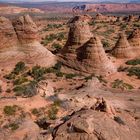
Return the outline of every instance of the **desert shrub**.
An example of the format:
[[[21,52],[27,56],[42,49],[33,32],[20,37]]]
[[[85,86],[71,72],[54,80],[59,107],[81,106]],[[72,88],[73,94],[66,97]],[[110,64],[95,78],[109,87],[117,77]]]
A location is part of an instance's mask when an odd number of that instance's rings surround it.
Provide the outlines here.
[[[125,123],[119,116],[115,116],[114,119],[116,122],[122,125],[125,125]]]
[[[36,83],[35,81],[31,81],[27,84],[14,87],[13,91],[14,91],[16,96],[30,97],[31,97],[37,94]]]
[[[91,75],[84,78],[86,81],[87,81],[92,79],[93,75]]]
[[[130,60],[125,63],[128,65],[136,65],[140,64],[140,59],[132,59],[134,60]]]
[[[102,40],[103,47],[105,48],[109,48],[110,46],[109,42],[104,40]]]
[[[114,29],[110,29],[106,31],[107,34],[111,34],[115,32],[115,30]]]
[[[7,93],[11,93],[11,89],[8,88],[6,91]]]
[[[128,24],[121,24],[121,29],[123,29],[121,30],[126,29],[127,25]]]
[[[67,79],[71,79],[77,76],[78,75],[74,74],[70,73],[71,74],[65,74],[65,78]]]
[[[9,126],[11,129],[13,131],[19,128],[19,124],[17,123],[11,123]]]
[[[18,106],[15,105],[11,106],[5,106],[3,110],[4,111],[4,115],[5,114],[8,116],[15,115],[17,107]]]
[[[58,73],[61,69],[62,65],[62,63],[61,62],[57,62],[53,68],[53,69],[57,70]]]
[[[16,85],[20,85],[26,82],[28,82],[28,79],[24,77],[20,76],[22,77],[20,77],[12,82],[14,83],[12,84]]]
[[[57,118],[58,108],[56,105],[52,105],[50,109],[49,111],[48,109],[48,115],[49,119],[54,120]]]
[[[128,69],[128,75],[131,76],[135,75],[136,76],[139,78],[140,78],[140,67],[132,67]]]
[[[97,22],[93,21],[88,25],[95,26],[97,24],[95,23]]]
[[[131,89],[135,88],[131,85],[127,83],[124,83],[123,80],[116,79],[112,84],[112,88],[124,89],[122,90],[127,89]]]
[[[118,72],[127,72],[129,68],[127,67],[120,66],[118,69]]]
[[[44,75],[46,72],[46,68],[39,66],[35,66],[31,69],[33,70],[31,70],[27,73],[35,79],[33,80],[39,81],[44,79]]]
[[[15,79],[16,75],[15,74],[11,72],[11,73],[4,76],[5,79],[10,80]]]
[[[107,83],[107,81],[102,77],[104,76],[96,76],[101,83]]]
[[[13,73],[18,74],[23,71],[25,70],[25,63],[21,61],[19,62],[15,65],[14,71],[13,69]]]
[[[133,25],[134,27],[138,27],[139,28],[140,27],[140,23],[139,22],[135,22]]]
[[[56,75],[58,77],[63,77],[64,73],[60,72],[57,72]]]
[[[4,76],[4,78],[10,80],[15,79],[16,75],[20,74],[19,73],[24,71],[26,67],[25,68],[25,63],[21,61],[19,62],[15,65],[15,67],[11,73]]]
[[[62,41],[65,37],[63,32],[57,34],[57,39],[58,41]]]
[[[39,114],[39,110],[35,108],[31,110],[32,114],[38,116]]]
[[[55,44],[52,44],[52,47],[55,49],[60,50],[62,47],[63,46],[57,43],[53,43]]]
[[[62,27],[62,24],[48,24],[47,26],[47,30],[57,28],[57,29]]]

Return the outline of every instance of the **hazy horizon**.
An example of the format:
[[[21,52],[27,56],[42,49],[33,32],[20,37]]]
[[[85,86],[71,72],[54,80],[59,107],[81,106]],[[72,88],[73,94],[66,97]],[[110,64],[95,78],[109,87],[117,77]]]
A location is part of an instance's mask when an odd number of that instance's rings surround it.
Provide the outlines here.
[[[134,1],[140,2],[140,0],[122,0],[124,1],[120,0],[0,0],[0,2],[54,2],[52,1],[57,2],[117,2],[124,3]]]

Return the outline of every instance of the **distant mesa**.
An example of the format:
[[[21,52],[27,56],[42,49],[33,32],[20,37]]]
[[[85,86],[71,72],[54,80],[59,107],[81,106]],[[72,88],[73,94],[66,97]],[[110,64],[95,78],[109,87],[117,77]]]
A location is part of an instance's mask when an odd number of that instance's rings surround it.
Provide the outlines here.
[[[7,6],[0,6],[0,14],[13,14],[26,13],[43,13],[45,12],[41,10],[36,8],[26,8],[14,6],[9,5]]]
[[[120,33],[119,38],[115,46],[112,51],[112,54],[117,58],[134,58],[136,56],[135,52],[134,52],[132,47],[130,45],[125,34],[126,33]]]

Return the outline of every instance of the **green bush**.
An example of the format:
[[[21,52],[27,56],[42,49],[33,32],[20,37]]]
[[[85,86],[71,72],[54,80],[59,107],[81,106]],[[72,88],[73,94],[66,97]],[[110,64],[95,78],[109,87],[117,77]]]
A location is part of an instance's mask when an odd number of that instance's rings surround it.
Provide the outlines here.
[[[15,79],[16,75],[15,74],[11,72],[11,73],[4,76],[5,79],[10,80]]]
[[[38,109],[35,108],[31,110],[32,114],[37,116],[38,114],[39,116],[39,112]]]
[[[124,90],[126,89],[130,89],[128,90],[135,88],[133,86],[127,83],[124,83],[123,80],[116,79],[112,84],[112,88],[116,88]]]
[[[140,28],[140,23],[138,22],[136,22],[132,25],[135,27],[136,27]]]
[[[7,93],[11,93],[11,89],[8,88],[6,91]]]
[[[65,78],[67,79],[71,79],[77,76],[76,74],[70,74],[72,73],[68,74],[65,74]]]
[[[18,74],[23,71],[25,70],[25,63],[21,61],[19,62],[15,65],[14,71],[13,69],[13,73]]]
[[[49,119],[54,120],[57,118],[58,109],[56,105],[52,105],[50,110],[48,111],[48,115]]]
[[[140,78],[140,67],[132,67],[128,69],[128,75],[131,76],[135,75],[136,76],[139,78]]]
[[[109,48],[110,46],[110,45],[107,41],[103,40],[102,41],[103,47],[105,48]]]
[[[128,65],[136,65],[140,64],[140,59],[132,59],[134,60],[130,60],[125,63]]]
[[[14,95],[18,96],[29,97],[31,97],[37,94],[36,83],[37,82],[31,81],[30,83],[23,85],[14,87],[13,91],[17,94]]]
[[[17,123],[11,123],[9,126],[11,129],[13,131],[19,128],[19,124]]]
[[[38,66],[34,66],[30,72],[29,70],[28,74],[34,78],[34,80],[39,81],[44,79],[44,75],[47,71],[46,68]]]
[[[16,111],[16,107],[17,108],[14,104],[13,106],[5,106],[3,110],[6,115],[8,116],[15,115]]]
[[[24,77],[20,77],[12,82],[14,83],[12,84],[17,85],[21,85],[23,83],[28,82],[28,79]]]

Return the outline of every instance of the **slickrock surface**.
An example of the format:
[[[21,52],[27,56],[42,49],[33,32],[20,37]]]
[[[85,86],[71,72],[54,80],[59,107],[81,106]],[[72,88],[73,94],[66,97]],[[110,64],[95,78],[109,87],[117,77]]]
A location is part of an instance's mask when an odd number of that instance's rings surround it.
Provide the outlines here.
[[[39,43],[38,38],[38,32],[37,27],[29,15],[25,15],[20,17],[14,21],[13,22],[13,27],[9,20],[4,18],[5,20],[4,19],[2,26],[4,28],[10,28],[10,30],[8,30],[11,35],[12,32],[13,36],[8,36],[8,38],[5,37],[5,34],[1,33],[2,37],[2,43],[6,42],[7,44],[7,46],[4,45],[4,49],[6,49],[11,46],[11,50],[8,49],[8,50],[1,53],[0,58],[0,64],[4,65],[8,65],[10,62],[10,65],[8,66],[15,64],[20,61],[23,61],[27,63],[27,64],[36,65],[47,66],[51,66],[55,64],[56,63],[56,59],[54,55]],[[3,29],[0,30],[3,31]],[[9,39],[10,41],[10,42],[8,41]],[[18,41],[18,46],[17,44]],[[14,31],[15,29],[15,33]],[[13,64],[12,62],[13,60]]]
[[[90,38],[91,36],[92,38],[92,32],[91,34],[88,22],[90,21],[91,17],[87,15],[82,15],[84,16],[76,16],[69,21],[69,24],[70,28],[67,42],[62,51],[63,53],[68,52],[73,52],[82,45],[87,42]]]
[[[119,38],[115,46],[112,51],[112,54],[117,58],[134,58],[136,56],[135,53],[134,53],[132,48],[129,43],[125,34],[123,33],[121,33]]]
[[[133,49],[136,54],[137,52],[138,57],[140,53],[140,29],[136,28],[138,29],[135,29],[131,35],[129,36],[128,40],[130,44],[130,45]]]
[[[59,127],[59,128],[56,132],[54,140],[68,140],[66,139],[73,140],[100,140],[98,139],[104,140],[102,139],[111,140],[122,140],[120,139],[127,140],[133,139],[137,140],[139,139],[138,132],[135,128],[134,130],[133,127],[137,128],[137,126],[134,122],[133,118],[129,116],[131,118],[127,120],[127,116],[125,116],[125,118],[126,122],[121,124],[118,123],[107,115],[106,113],[102,112],[97,112],[93,110],[89,109],[90,110],[82,110],[74,114],[69,121],[68,121]],[[119,137],[120,135],[121,137],[121,138]]]
[[[80,63],[83,67],[81,67],[81,70],[85,71],[99,75],[105,75],[110,74],[116,72],[116,68],[115,67],[111,61],[112,60],[109,60],[103,48],[103,46],[99,38],[97,36],[92,38],[85,44],[80,49],[79,47],[78,52],[77,59],[78,59]]]

